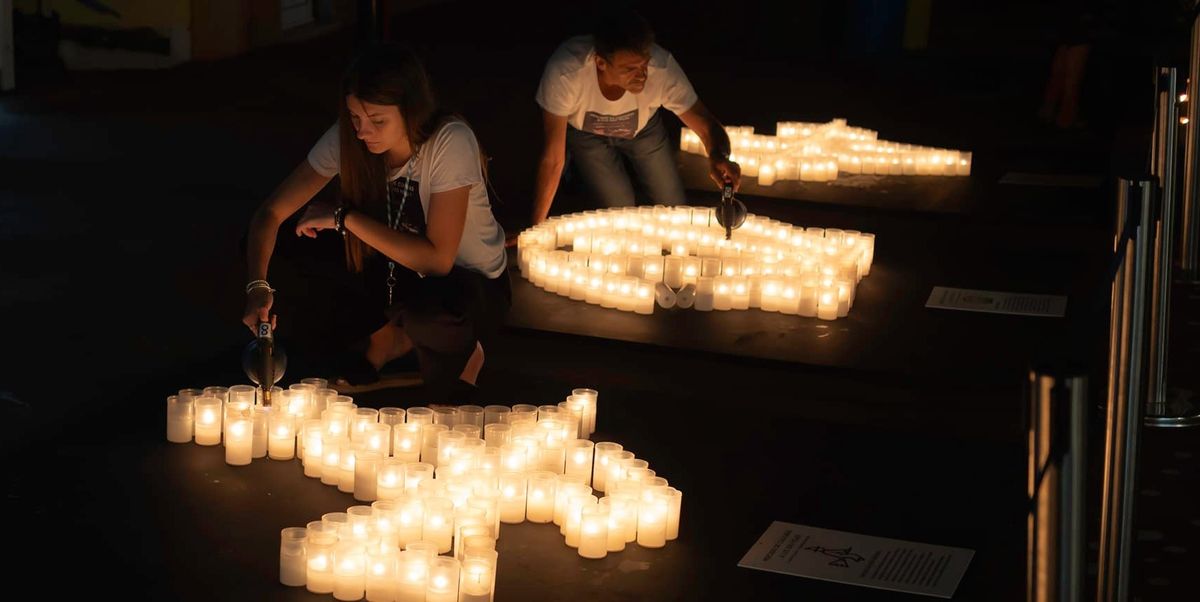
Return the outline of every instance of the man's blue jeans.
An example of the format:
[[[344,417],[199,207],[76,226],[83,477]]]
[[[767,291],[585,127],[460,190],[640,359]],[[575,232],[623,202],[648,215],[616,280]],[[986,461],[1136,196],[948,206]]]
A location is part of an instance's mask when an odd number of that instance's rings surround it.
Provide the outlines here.
[[[674,152],[657,112],[634,138],[628,139],[596,135],[579,130],[569,125],[566,140],[571,156],[596,204],[605,207],[633,206],[635,202],[635,191],[621,156],[628,159],[651,203],[667,205],[683,204],[685,200],[684,188],[677,167]]]

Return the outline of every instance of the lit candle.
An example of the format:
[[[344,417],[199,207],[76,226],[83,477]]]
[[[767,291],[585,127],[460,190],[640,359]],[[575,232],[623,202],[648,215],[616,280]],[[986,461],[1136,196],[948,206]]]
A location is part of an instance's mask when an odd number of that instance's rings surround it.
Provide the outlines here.
[[[361,448],[353,442],[348,442],[340,449],[338,464],[338,481],[337,486],[338,490],[347,493],[353,493],[354,481],[355,476],[354,471],[356,455]]]
[[[251,464],[252,434],[252,421],[248,418],[239,416],[232,419],[229,425],[225,448],[225,460],[227,464],[239,466]]]
[[[189,396],[181,397],[177,395],[167,397],[167,424],[166,429],[167,441],[175,443],[187,443],[192,440],[194,419],[193,414],[193,398]]]
[[[354,409],[351,421],[351,440],[358,443],[368,431],[370,425],[378,424],[378,409],[359,407]]]
[[[349,446],[349,442],[348,438],[336,438],[334,439],[324,439],[322,445],[322,456],[321,483],[328,485],[338,485],[340,478],[340,455],[342,446]]]
[[[306,582],[306,570],[305,541],[307,537],[307,527],[289,527],[281,530],[280,558],[280,583],[287,586],[304,586]]]
[[[610,552],[618,552],[624,550],[627,542],[626,533],[632,533],[636,537],[636,524],[637,504],[631,496],[625,495],[611,495],[600,500],[600,504],[608,508],[608,534],[606,542],[606,549]]]
[[[269,406],[254,406],[250,412],[252,419],[252,451],[251,453],[253,458],[262,458],[267,457],[270,419],[275,413],[274,409]]]
[[[380,452],[381,456],[387,456],[392,436],[391,429],[391,425],[382,423],[373,423],[367,425],[363,432],[361,439],[364,444],[366,449]]]
[[[822,287],[817,293],[818,300],[817,309],[817,317],[822,320],[833,320],[837,318],[838,308],[838,297],[836,289],[829,287]]]
[[[560,527],[560,533],[566,534],[565,519],[567,505],[571,496],[585,495],[591,492],[589,487],[583,484],[579,475],[564,475],[556,475],[554,511],[554,523]]]
[[[660,282],[663,280],[664,260],[663,256],[646,256],[643,261],[643,279],[653,282]]]
[[[438,553],[443,554],[451,551],[454,526],[453,505],[450,499],[444,498],[431,498],[425,500],[423,532],[422,539],[436,543],[438,547]]]
[[[398,550],[390,547],[375,546],[368,549],[366,559],[366,568],[365,597],[370,602],[390,602],[396,599],[398,582],[397,572]]]
[[[208,446],[220,444],[221,440],[223,411],[223,401],[217,397],[206,397],[202,396],[193,400],[195,411],[195,440],[198,445]]]
[[[712,310],[725,311],[732,309],[732,293],[733,289],[732,282],[733,278],[726,276],[714,278],[713,283],[714,289]]]
[[[682,271],[683,261],[683,257],[679,255],[668,255],[663,258],[664,263],[663,270],[663,281],[667,287],[674,289],[681,287],[683,283],[683,276]]]
[[[426,602],[458,602],[460,562],[457,558],[439,556],[432,559],[429,564],[429,568],[426,593]]]
[[[429,424],[423,424],[421,428],[422,434],[422,440],[421,461],[436,467],[438,459],[438,437],[442,432],[446,432],[450,430],[450,426],[442,424],[431,423]]]
[[[773,163],[763,162],[758,171],[758,184],[762,186],[770,186],[774,184],[776,180],[776,170]]]
[[[583,508],[581,514],[578,552],[581,557],[592,559],[604,558],[607,554],[609,510],[607,506],[593,506]]]
[[[554,518],[556,491],[556,475],[545,471],[534,471],[527,474],[526,519],[534,523],[550,523]]]
[[[594,442],[584,439],[578,439],[567,442],[565,473],[570,474],[576,474],[584,477],[584,484],[591,485],[593,468]]]
[[[353,494],[355,499],[361,501],[373,501],[378,499],[378,478],[379,470],[383,457],[380,451],[367,449],[357,452],[355,460]]]
[[[410,550],[404,550],[397,555],[397,580],[396,601],[401,602],[424,602],[427,588],[426,582],[431,556],[426,551]]]
[[[413,423],[392,425],[392,456],[405,463],[420,461],[421,425]]]
[[[295,438],[294,415],[282,412],[276,412],[268,418],[269,428],[268,455],[271,460],[292,460],[295,455]]]
[[[353,601],[363,598],[365,591],[365,550],[363,544],[355,541],[340,541],[334,548],[333,560],[334,568],[334,580],[333,595],[336,600]]]
[[[335,527],[322,522],[315,527],[311,522],[307,528],[307,538],[305,544],[306,566],[306,589],[312,593],[327,594],[334,592],[333,553],[338,537]]]
[[[490,550],[475,548],[469,553],[465,553],[461,563],[461,577],[459,589],[459,602],[491,602],[494,594],[495,577],[497,561],[497,554],[495,550]]]
[[[322,424],[319,419],[309,419],[302,424],[298,439],[304,442],[303,446],[306,452],[302,460],[303,471],[306,477],[317,478],[321,477],[321,466],[323,459],[323,433]]]
[[[665,546],[666,536],[666,526],[668,510],[668,500],[661,492],[657,492],[649,498],[641,500],[638,512],[637,535],[637,542],[639,546],[647,548],[659,548]]]
[[[526,515],[527,486],[526,477],[523,473],[500,473],[499,482],[501,492],[500,505],[500,520],[505,523],[515,524],[524,522]]]
[[[588,493],[584,493],[585,490],[590,492],[590,488],[580,490],[578,494],[569,494],[564,512],[564,518],[565,542],[568,547],[578,548],[580,544],[582,517],[582,513],[585,508],[594,507],[597,503],[597,497]]]

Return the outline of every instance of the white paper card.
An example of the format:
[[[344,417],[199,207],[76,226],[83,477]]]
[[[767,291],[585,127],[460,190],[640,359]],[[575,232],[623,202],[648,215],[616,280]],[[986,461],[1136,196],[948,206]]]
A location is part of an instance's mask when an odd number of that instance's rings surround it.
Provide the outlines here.
[[[1066,296],[1014,293],[951,288],[938,286],[933,288],[926,304],[926,308],[933,308],[1042,317],[1064,317],[1067,301]]]
[[[824,529],[779,521],[775,521],[739,562],[737,566],[848,584],[947,598],[952,597],[974,554],[974,550],[925,544]]]

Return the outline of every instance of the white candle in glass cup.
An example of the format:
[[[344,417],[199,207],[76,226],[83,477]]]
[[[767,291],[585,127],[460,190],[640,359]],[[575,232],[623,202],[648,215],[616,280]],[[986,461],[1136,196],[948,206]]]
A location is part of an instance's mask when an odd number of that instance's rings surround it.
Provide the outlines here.
[[[599,500],[599,506],[605,508],[607,512],[607,524],[606,551],[611,552],[624,551],[626,544],[626,532],[629,528],[630,521],[636,525],[636,504],[627,496],[621,496],[609,495]]]
[[[604,491],[605,483],[610,454],[622,451],[623,447],[620,444],[612,442],[599,442],[594,445],[594,453],[593,472],[591,481],[592,487],[598,491]]]
[[[167,397],[167,417],[166,434],[168,442],[177,443],[189,443],[192,439],[194,427],[193,397],[181,397],[177,395],[172,395]]]
[[[590,487],[583,484],[583,478],[579,475],[555,474],[555,494],[553,516],[553,522],[560,527],[560,533],[565,534],[565,512],[568,500],[571,495],[579,495],[590,492]]]
[[[522,472],[526,470],[528,464],[526,447],[520,443],[515,442],[504,444],[500,447],[501,472]]]
[[[370,425],[378,424],[378,409],[363,407],[359,407],[354,409],[351,420],[351,441],[356,442],[361,441],[364,435],[368,432]]]
[[[254,386],[242,384],[229,387],[226,393],[227,400],[233,402],[246,402],[252,404],[256,404],[259,388]]]
[[[251,410],[252,424],[252,458],[263,458],[268,456],[270,418],[276,414],[275,408],[271,406],[253,406]]]
[[[365,597],[368,602],[391,602],[396,599],[398,582],[397,575],[397,565],[398,549],[380,546],[368,548],[366,558],[366,568]]]
[[[458,558],[439,556],[430,560],[425,602],[458,602],[458,591],[460,564]]]
[[[252,434],[252,421],[246,417],[237,416],[231,420],[229,424],[225,448],[225,462],[230,465],[240,466],[251,464]]]
[[[527,488],[525,499],[526,506],[525,515],[526,520],[535,523],[548,523],[553,521],[554,517],[557,479],[555,474],[545,471],[533,471],[526,474]]]
[[[637,542],[639,546],[647,548],[659,548],[664,546],[666,541],[666,527],[668,511],[668,497],[662,492],[655,492],[650,499],[641,499],[639,505],[637,531]]]
[[[295,416],[284,412],[273,412],[268,421],[269,434],[268,445],[268,457],[273,460],[292,460],[295,456]]]
[[[471,524],[465,524],[458,527],[455,534],[453,556],[462,561],[467,540],[479,537],[484,537],[490,540],[495,541],[491,534],[491,528],[481,522],[476,516],[467,521]]]
[[[440,424],[448,427],[452,427],[456,424],[457,414],[456,408],[452,407],[434,407],[433,409],[434,424]]]
[[[416,424],[420,425],[433,423],[433,412],[430,408],[422,406],[416,406],[408,409],[406,413],[406,424]]]
[[[374,423],[366,425],[360,440],[365,444],[365,448],[371,450],[380,452],[382,456],[387,456],[392,435],[391,431],[392,425],[381,423]]]
[[[457,431],[450,430],[438,433],[437,438],[437,461],[434,463],[435,467],[449,466],[453,461],[462,443],[468,438],[464,433]]]
[[[426,593],[426,581],[431,557],[427,552],[415,550],[404,550],[397,555],[397,581],[396,598],[397,602],[424,602]]]
[[[321,474],[320,479],[323,484],[337,486],[340,480],[340,456],[343,446],[348,447],[350,443],[348,438],[336,438],[332,439],[323,439],[322,446],[322,453]]]
[[[365,449],[357,452],[355,460],[353,492],[354,499],[361,501],[372,501],[379,499],[378,490],[378,477],[380,465],[383,460],[383,455],[378,450]]]
[[[406,463],[404,470],[405,478],[404,487],[406,491],[411,493],[417,491],[423,481],[429,481],[434,479],[435,467],[431,464],[422,462],[420,463]]]
[[[469,425],[473,425],[481,429],[484,425],[484,407],[473,405],[463,405],[457,407],[457,424],[461,425],[465,424]]]
[[[501,493],[500,504],[500,521],[511,524],[517,524],[525,521],[527,501],[527,481],[525,473],[500,473],[499,480]]]
[[[485,425],[483,430],[486,447],[498,449],[510,442],[512,426],[504,422],[495,422],[490,424]]]
[[[833,320],[837,318],[838,306],[837,289],[830,287],[822,287],[817,292],[817,318],[823,320]]]
[[[497,475],[501,470],[500,449],[497,447],[482,447],[478,452],[475,471],[479,474],[486,475]]]
[[[315,529],[313,523],[309,523],[305,545],[306,565],[306,589],[312,593],[327,594],[334,592],[334,575],[333,564],[334,547],[338,540],[337,528],[324,523],[318,523],[321,527]]]
[[[305,476],[312,477],[319,477],[323,451],[322,440],[323,429],[322,422],[318,419],[305,419],[299,426],[297,433],[297,447],[305,450],[305,455],[300,456]]]
[[[360,450],[364,449],[360,444],[350,441],[342,446],[340,450],[338,462],[338,480],[337,484],[338,490],[347,493],[353,493],[354,481],[354,472],[356,455]]]
[[[573,548],[578,548],[580,542],[582,513],[585,508],[596,506],[598,499],[593,494],[569,494],[564,512],[564,523],[563,527],[566,545]]]
[[[664,264],[664,257],[651,255],[649,256],[644,256],[643,263],[643,271],[642,278],[651,282],[660,282],[663,280]]]
[[[592,480],[594,449],[595,445],[592,441],[585,439],[575,439],[566,443],[565,473],[569,474],[577,474],[584,477],[584,484],[591,486]]]
[[[667,509],[666,540],[671,541],[677,539],[679,534],[679,527],[681,516],[682,491],[672,487],[667,487],[662,495],[666,500]]]
[[[732,309],[732,277],[724,276],[714,278],[713,283],[714,289],[712,310],[725,311]]]
[[[512,407],[500,405],[489,405],[484,407],[484,420],[485,426],[489,424],[502,423],[507,424],[509,416]]]
[[[393,516],[393,525],[395,529],[397,542],[400,547],[423,540],[424,516],[424,500],[414,493],[404,494],[395,499],[396,509]]]
[[[372,530],[375,519],[375,512],[373,507],[368,505],[355,505],[348,508],[345,513],[347,520],[347,531],[348,535],[342,534],[342,539],[353,539],[359,541],[365,541]]]
[[[420,458],[421,438],[420,424],[410,423],[392,425],[392,456],[404,462],[418,462]]]
[[[294,587],[306,585],[306,570],[305,543],[307,536],[307,527],[289,527],[281,530],[280,554],[280,584]]]
[[[438,459],[438,436],[443,432],[449,432],[450,426],[442,424],[431,423],[422,425],[422,438],[421,461],[431,465],[436,468]]]
[[[454,529],[453,505],[450,499],[444,498],[431,498],[424,500],[423,527],[422,539],[433,542],[438,545],[438,553],[442,554],[450,552],[452,548],[452,540]]]
[[[465,552],[461,564],[459,592],[459,602],[491,602],[494,594],[495,578],[498,555],[494,549],[490,550],[478,548],[474,548],[469,552]]]
[[[693,307],[698,311],[712,311],[714,308],[715,292],[714,287],[714,278],[702,276],[698,279],[693,303]]]
[[[223,418],[223,403],[219,397],[202,396],[194,399],[193,403],[195,410],[195,440],[198,445],[209,446],[218,445],[221,441]]]
[[[682,272],[683,262],[683,257],[679,255],[669,255],[663,258],[663,283],[668,287],[675,289],[680,288],[683,284],[683,276]]]
[[[362,543],[354,541],[339,541],[334,547],[333,557],[334,575],[333,595],[336,600],[353,601],[362,599],[365,592],[365,548]]]
[[[500,516],[500,491],[498,486],[489,488],[476,487],[472,496],[467,501],[467,507],[483,510],[485,523],[489,528],[491,537],[499,538],[501,521]]]
[[[581,557],[592,559],[604,558],[607,554],[609,509],[608,505],[590,505],[583,508],[581,514],[578,553]]]

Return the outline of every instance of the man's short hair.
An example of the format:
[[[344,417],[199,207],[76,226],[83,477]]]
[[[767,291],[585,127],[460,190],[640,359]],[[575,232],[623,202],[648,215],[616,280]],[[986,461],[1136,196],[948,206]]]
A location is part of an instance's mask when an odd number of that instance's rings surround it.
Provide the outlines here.
[[[654,33],[647,21],[635,11],[623,9],[610,12],[601,17],[593,33],[595,52],[609,61],[618,50],[632,51],[641,54],[648,54],[654,42]]]

